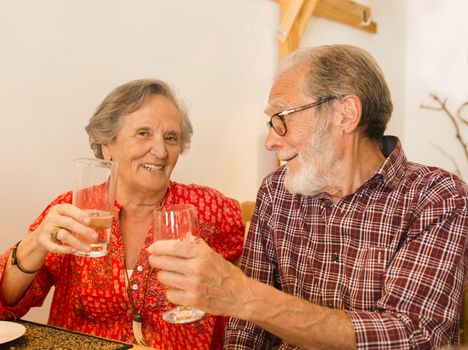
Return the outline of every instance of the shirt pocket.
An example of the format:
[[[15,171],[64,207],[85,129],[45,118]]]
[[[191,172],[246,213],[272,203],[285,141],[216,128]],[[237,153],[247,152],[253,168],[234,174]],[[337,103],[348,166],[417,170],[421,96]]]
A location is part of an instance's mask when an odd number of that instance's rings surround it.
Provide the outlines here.
[[[348,304],[350,310],[371,310],[375,309],[375,305],[381,296],[385,271],[389,259],[391,255],[391,250],[384,247],[371,247],[359,250],[354,261],[349,261],[347,274]]]

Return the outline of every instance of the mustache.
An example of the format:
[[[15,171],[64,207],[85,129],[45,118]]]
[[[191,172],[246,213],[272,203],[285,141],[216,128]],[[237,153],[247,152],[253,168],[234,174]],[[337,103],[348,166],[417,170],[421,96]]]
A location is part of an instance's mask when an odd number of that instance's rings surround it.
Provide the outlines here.
[[[294,149],[286,151],[279,151],[275,152],[277,157],[282,161],[286,160],[291,158],[297,154],[300,155],[300,153],[298,150]]]

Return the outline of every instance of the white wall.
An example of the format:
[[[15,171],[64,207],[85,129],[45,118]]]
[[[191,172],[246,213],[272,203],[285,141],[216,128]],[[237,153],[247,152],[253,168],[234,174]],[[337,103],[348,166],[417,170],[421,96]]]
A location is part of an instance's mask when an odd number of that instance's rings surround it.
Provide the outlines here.
[[[372,1],[359,0],[358,2],[371,8],[373,20],[377,22],[377,34],[370,34],[339,23],[320,18],[313,18],[305,33],[302,46],[311,46],[338,43],[356,45],[369,51],[377,61],[382,69],[391,91],[394,107],[394,112],[386,133],[396,135],[403,139],[404,135],[403,125],[404,109],[405,71],[405,47],[406,25],[406,14],[407,0],[380,1],[376,0]]]
[[[274,38],[278,23],[278,5],[272,0],[137,0],[64,1],[58,0],[0,1],[0,116],[1,120],[0,137],[0,251],[4,250],[22,237],[27,227],[51,199],[70,188],[72,158],[91,155],[83,128],[99,102],[115,86],[135,78],[156,77],[169,81],[190,104],[191,118],[195,128],[192,149],[179,160],[174,176],[176,180],[210,185],[239,200],[254,199],[260,180],[274,167],[274,157],[263,150],[263,139],[266,133],[264,110],[270,85],[277,63],[277,47]],[[405,43],[406,27],[405,19],[406,1],[361,1],[372,7],[374,19],[378,22],[378,35],[370,34],[324,19],[312,19],[301,45],[316,45],[324,43],[351,43],[368,49],[380,62],[393,93],[396,114],[390,125],[390,132],[401,136],[403,132]],[[47,308],[30,313],[29,318],[45,322]]]
[[[429,97],[429,93],[435,93],[442,98],[447,100],[447,106],[450,112],[455,116],[458,109],[468,98],[468,2],[464,0],[438,1],[410,0],[408,10],[407,64],[406,87],[407,85],[406,110],[404,124],[408,157],[416,161],[441,167],[453,172],[455,168],[451,159],[443,153],[447,153],[455,159],[465,180],[468,180],[468,162],[459,143],[455,140],[455,129],[444,112],[421,109],[419,105],[439,106]],[[468,128],[465,124],[461,129],[467,143],[468,141]],[[468,120],[468,108],[464,108],[463,116]]]
[[[0,175],[1,197],[0,201],[2,246],[13,243],[42,208],[57,194],[70,189],[70,164],[74,157],[91,156],[84,127],[99,102],[115,86],[136,78],[157,77],[169,81],[189,104],[195,131],[192,148],[187,155],[181,157],[174,175],[175,180],[211,185],[240,200],[254,198],[261,177],[275,165],[265,168],[259,137],[264,130],[263,109],[276,62],[276,49],[272,32],[277,20],[276,3],[262,0],[146,1],[87,0],[78,2],[54,0],[26,1],[0,1],[0,41],[2,46],[0,60],[0,99],[2,126],[0,131],[2,168]]]
[[[181,157],[174,175],[175,180],[210,185],[239,200],[254,199],[262,176],[274,167],[274,159],[263,151],[260,140],[265,128],[263,112],[269,87],[276,64],[277,51],[273,33],[278,18],[277,3],[265,0],[137,0],[84,0],[80,1],[34,0],[4,1],[0,0],[0,143],[0,250],[4,251],[24,235],[29,224],[56,195],[70,189],[71,177],[71,160],[76,157],[91,156],[84,127],[97,105],[110,90],[120,84],[137,78],[156,77],[170,82],[188,103],[195,131],[192,148],[187,155]]]

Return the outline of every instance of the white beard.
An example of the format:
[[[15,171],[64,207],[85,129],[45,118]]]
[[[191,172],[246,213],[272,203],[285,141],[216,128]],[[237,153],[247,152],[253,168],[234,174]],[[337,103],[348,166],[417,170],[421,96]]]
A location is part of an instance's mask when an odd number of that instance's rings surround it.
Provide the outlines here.
[[[300,164],[300,168],[296,174],[292,174],[286,165],[286,174],[284,182],[285,187],[290,193],[311,196],[321,192],[335,184],[340,170],[342,167],[342,162],[335,145],[331,142],[330,129],[328,123],[323,123],[317,131],[310,137],[303,150],[297,150],[297,157]]]

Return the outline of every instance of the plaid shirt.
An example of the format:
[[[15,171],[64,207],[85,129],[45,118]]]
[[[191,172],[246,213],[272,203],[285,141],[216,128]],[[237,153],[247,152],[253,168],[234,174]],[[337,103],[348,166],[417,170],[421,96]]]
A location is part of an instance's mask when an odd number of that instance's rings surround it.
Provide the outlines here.
[[[357,349],[427,349],[458,342],[458,328],[464,280],[467,273],[468,257],[465,247],[468,230],[468,189],[465,183],[454,175],[437,168],[424,166],[407,161],[398,139],[394,137],[385,137],[383,151],[387,158],[382,167],[354,193],[343,198],[334,205],[325,193],[312,196],[292,195],[284,187],[285,168],[281,167],[265,179],[258,193],[256,206],[242,258],[241,265],[247,276],[271,285],[287,293],[317,304],[346,311],[353,325]],[[248,322],[231,318],[225,338],[225,349],[266,349],[276,340],[272,335]],[[279,349],[297,349],[283,341]]]

